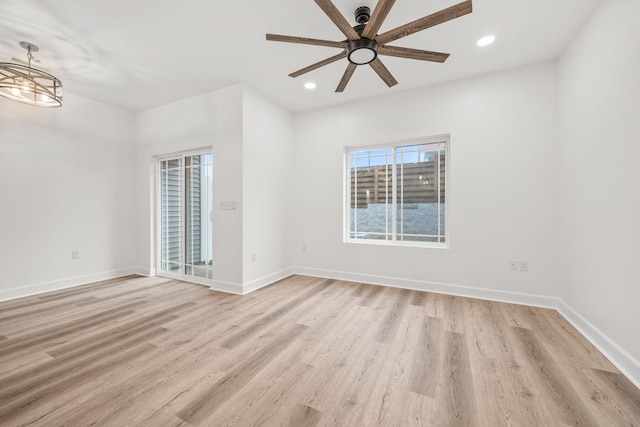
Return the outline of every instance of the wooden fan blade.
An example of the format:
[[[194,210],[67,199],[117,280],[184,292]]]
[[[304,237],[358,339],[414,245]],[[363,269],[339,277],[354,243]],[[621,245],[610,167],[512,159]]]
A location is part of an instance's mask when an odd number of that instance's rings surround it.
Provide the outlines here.
[[[443,63],[447,60],[450,54],[446,53],[428,51],[415,49],[392,46],[379,46],[377,51],[379,55],[393,56],[397,57],[420,60]]]
[[[468,0],[463,2],[406,24],[384,33],[375,38],[376,42],[380,45],[385,44],[398,39],[437,25],[451,20],[472,12],[472,1]]]
[[[386,17],[394,4],[396,0],[379,0],[373,12],[362,33],[362,37],[373,39],[376,35]]]
[[[299,70],[288,75],[294,78],[316,69],[334,62],[341,59],[346,58],[348,52],[344,51],[339,54],[318,62]]]
[[[382,63],[378,57],[375,60],[369,63],[369,64],[388,86],[391,87],[398,83],[388,70]]]
[[[314,0],[318,5],[327,15],[341,31],[349,40],[356,40],[361,39],[357,32],[353,29],[349,23],[330,0]]]
[[[300,37],[271,34],[266,34],[266,40],[271,41],[294,43],[302,44],[323,46],[341,48],[346,48],[349,42],[343,41],[332,41],[316,39]]]
[[[350,79],[354,72],[357,67],[358,66],[352,63],[349,63],[347,68],[341,80],[340,81],[338,86],[335,92],[343,92]]]

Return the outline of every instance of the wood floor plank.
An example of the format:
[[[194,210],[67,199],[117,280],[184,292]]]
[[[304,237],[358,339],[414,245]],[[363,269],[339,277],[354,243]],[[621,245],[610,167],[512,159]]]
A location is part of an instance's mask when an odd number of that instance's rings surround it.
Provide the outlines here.
[[[53,359],[50,355],[43,351],[42,351],[25,354],[19,354],[14,357],[4,359],[0,365],[0,379],[9,375],[13,375],[23,370],[32,369],[41,363]]]
[[[168,415],[165,410],[177,401],[181,407],[180,399],[190,399],[199,387],[209,387],[220,379],[225,374],[216,370],[217,361],[229,351],[214,345],[204,337],[197,342],[177,344],[171,347],[158,348],[131,362],[109,377],[93,381],[86,391],[88,397],[80,406],[66,411],[62,409],[52,421],[54,425],[58,422],[62,423],[71,416],[80,425],[165,425],[155,424],[157,420],[171,418],[177,411],[174,406]],[[159,403],[157,405],[148,405],[149,400]],[[103,407],[103,401],[109,402],[108,408]],[[208,373],[205,377],[201,376],[203,371]]]
[[[0,315],[0,322],[7,322],[13,319],[22,317],[26,315],[35,314],[41,315],[45,313],[68,307],[70,303],[76,305],[97,300],[99,299],[95,295],[82,298],[74,299],[72,303],[69,299],[62,302],[58,302],[55,304],[50,304],[50,301],[40,301],[40,304],[36,304],[36,308],[29,310],[25,310],[18,305],[4,309]],[[21,310],[18,313],[12,312],[16,310]],[[28,304],[25,306],[33,307],[33,305]]]
[[[192,302],[187,302],[158,311],[154,313],[133,319],[116,327],[91,334],[84,338],[60,345],[54,347],[46,350],[47,354],[55,358],[63,357],[75,353],[81,352],[86,353],[92,349],[106,341],[119,341],[148,330],[160,327],[174,319],[179,318],[178,313],[188,309],[193,308],[196,304]]]
[[[345,307],[351,299],[338,297],[348,292],[348,286],[335,292],[335,287],[326,287],[324,291],[315,297],[324,302],[318,311],[306,318],[305,323],[308,327],[303,336],[293,342],[278,357],[292,361],[289,365],[269,364],[262,369],[251,382],[237,392],[233,398],[245,402],[245,408],[239,413],[234,401],[228,401],[222,404],[215,412],[215,424],[220,425],[261,425],[269,420],[276,425],[287,425],[286,420],[278,421],[283,407],[294,408],[299,404],[300,394],[292,392],[296,385],[307,382],[307,376],[314,368],[305,362],[322,347],[323,337],[333,330],[332,325],[340,323],[344,325],[343,319],[351,317]],[[310,311],[315,311],[315,305]],[[301,320],[297,315],[296,319]]]
[[[443,329],[442,320],[424,315],[421,331],[421,335],[419,341],[415,344],[414,356],[410,370],[410,380],[407,388],[412,392],[427,396],[431,398],[435,398],[435,392],[438,385],[436,375],[439,368],[438,363],[440,359],[438,355],[443,342]]]
[[[354,283],[354,288],[352,292],[352,295],[356,297],[362,297],[367,290],[369,289],[370,285],[368,285],[360,283]]]
[[[384,287],[376,286],[369,286],[369,289],[364,296],[360,304],[364,306],[371,306],[375,301],[382,293],[384,291]]]
[[[277,418],[275,417],[271,419],[264,420],[265,425],[272,422],[276,425],[289,426],[291,427],[306,426],[312,427],[318,425],[322,417],[322,413],[315,409],[306,405],[297,404],[290,410],[288,415],[282,419],[282,423],[279,423]]]
[[[567,380],[566,376],[546,349],[534,331],[527,329],[512,327],[513,332],[521,348],[527,355],[526,361],[534,370],[536,374],[535,381],[538,386],[538,393],[551,397],[546,405],[550,412],[557,414],[556,420],[570,425],[593,426],[597,425],[592,413],[588,408],[576,395],[576,391]]]
[[[584,405],[588,407],[597,425],[601,425],[608,422],[614,425],[633,425],[632,421],[624,413],[635,412],[630,408],[625,406],[626,401],[613,399],[609,397],[612,390],[608,389],[604,383],[603,378],[597,374],[605,371],[593,369],[578,362],[569,354],[562,351],[552,353],[554,358],[564,373],[568,381],[576,391],[576,396],[581,399]]]
[[[32,307],[40,304],[44,304],[59,299],[65,299],[69,300],[79,294],[87,292],[94,292],[101,287],[110,287],[124,282],[124,278],[118,278],[103,282],[96,282],[91,284],[54,291],[42,294],[29,296],[5,301],[2,302],[2,312],[11,311],[17,309],[21,309],[25,307]]]
[[[444,313],[443,300],[449,296],[445,295],[434,293],[427,293],[424,299],[424,305],[425,315],[436,318],[444,319]]]
[[[393,340],[387,341],[390,345],[389,356],[385,358],[384,365],[380,370],[380,375],[377,376],[377,387],[372,387],[373,392],[368,398],[367,405],[363,405],[362,419],[369,425],[373,424],[380,425],[392,425],[402,418],[407,389],[411,378],[408,367],[414,359],[414,351],[422,333],[421,325],[423,316],[421,310],[411,310],[408,299],[403,301],[408,309],[398,323],[398,328]],[[410,297],[410,292],[403,292],[405,297]],[[376,413],[375,419],[367,415]]]
[[[558,338],[555,343],[564,353],[568,355],[577,363],[584,364],[596,369],[604,370],[610,372],[616,372],[615,366],[607,359],[583,336],[570,324],[564,320],[558,312],[554,310],[542,310],[540,313],[540,326],[546,330],[552,331]]]
[[[299,383],[309,381],[309,375],[316,369],[310,366],[297,363],[292,363],[285,367],[280,366],[276,363],[271,363],[258,373],[251,382],[237,392],[233,400],[226,401],[215,413],[215,418],[211,421],[219,425],[287,425],[292,415],[287,410],[293,410],[300,405],[298,397],[290,391]],[[304,339],[297,338],[281,352],[280,357],[292,360],[296,360],[303,356],[309,349],[309,343]],[[242,411],[238,411],[235,399],[245,402]]]
[[[619,373],[606,371],[598,369],[591,370],[599,380],[598,384],[606,394],[606,400],[608,404],[613,405],[619,408],[618,415],[624,417],[626,425],[639,425],[640,415],[640,389],[634,386],[629,379]],[[593,397],[602,400],[602,396],[595,396]]]
[[[263,329],[269,326],[273,322],[281,318],[293,309],[305,302],[315,295],[323,291],[326,286],[330,286],[336,281],[332,280],[327,280],[318,284],[274,310],[269,312],[264,316],[256,320],[228,338],[222,344],[222,346],[229,349],[233,349],[253,335],[259,332]]]
[[[0,382],[0,400],[5,399],[9,400],[30,393],[35,390],[45,387],[61,379],[67,378],[71,375],[76,375],[88,366],[101,362],[106,357],[112,355],[115,347],[125,348],[143,343],[154,336],[167,332],[164,328],[154,328],[141,334],[137,334],[123,341],[107,341],[99,343],[89,349],[76,352],[60,360],[55,358],[42,363],[35,368],[27,372],[23,372],[3,378]]]
[[[503,303],[497,303],[496,306],[502,313],[509,326],[517,327],[524,329],[533,329],[532,325],[529,321],[529,316],[527,312],[526,307],[519,305]]]
[[[128,347],[126,351],[108,355],[92,364],[88,368],[81,370],[74,370],[69,373],[58,381],[35,389],[35,391],[24,394],[22,393],[16,393],[2,400],[9,403],[0,406],[0,423],[5,423],[10,421],[16,416],[26,411],[29,411],[49,398],[56,395],[59,389],[73,387],[77,383],[82,382],[84,376],[91,375],[98,375],[118,364],[131,358],[138,357],[145,352],[149,352],[156,347],[149,344],[144,344],[140,346]]]
[[[489,426],[533,425],[544,420],[544,416],[540,412],[535,400],[528,388],[528,383],[513,351],[513,345],[507,332],[510,324],[499,306],[492,302],[476,300],[469,300],[469,307],[465,321],[470,326],[466,335],[467,343],[471,355],[470,360],[472,372],[483,372],[483,375],[474,375],[474,390],[477,405],[485,409],[479,413],[481,424]]]
[[[462,334],[451,332],[445,332],[444,348],[441,372],[440,377],[443,385],[439,400],[444,407],[442,418],[448,420],[447,425],[473,426],[478,418],[475,406],[475,396],[473,392],[473,376],[470,365],[468,348]]]
[[[217,383],[177,414],[178,417],[191,424],[200,424],[214,413],[218,407],[232,397],[234,393],[248,382],[268,363],[277,357],[291,342],[305,331],[308,327],[303,325],[293,324],[272,343],[260,353],[249,359],[232,370]]]
[[[96,315],[84,317],[58,326],[52,326],[38,332],[24,336],[8,339],[0,343],[0,358],[6,355],[14,354],[24,349],[39,348],[44,345],[60,338],[76,332],[99,326],[113,319],[118,319],[134,312],[132,309],[142,303],[134,302],[117,308],[104,311]]]
[[[410,293],[406,291],[402,290],[398,294],[393,304],[385,315],[385,316],[380,326],[375,339],[382,342],[390,342],[397,333],[398,326],[401,321],[402,316],[407,310]]]
[[[640,426],[640,391],[556,311],[467,298],[305,276],[292,276],[245,296],[224,294],[172,279],[127,277],[0,303],[0,426],[183,426],[352,426],[356,425],[417,426]]]

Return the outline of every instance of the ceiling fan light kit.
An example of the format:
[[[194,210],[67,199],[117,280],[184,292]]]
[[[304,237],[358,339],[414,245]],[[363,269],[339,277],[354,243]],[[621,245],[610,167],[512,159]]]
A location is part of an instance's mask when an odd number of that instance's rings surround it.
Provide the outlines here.
[[[20,46],[27,50],[27,60],[26,65],[15,63],[0,62],[0,96],[26,104],[43,107],[61,107],[63,99],[62,94],[63,87],[61,81],[54,76],[41,70],[32,67],[30,62],[41,62],[33,56],[33,52],[38,52],[39,48],[31,43],[25,42],[20,42]]]
[[[353,28],[330,0],[314,0],[318,5],[348,39],[344,41],[333,41],[272,34],[266,34],[266,40],[340,48],[343,52],[291,73],[289,76],[296,77],[344,58],[348,59],[348,64],[335,92],[343,92],[358,65],[369,65],[390,88],[398,83],[379,58],[382,55],[442,63],[446,61],[450,54],[386,45],[389,43],[412,34],[468,14],[472,12],[472,0],[468,0],[406,24],[381,34],[377,34],[396,0],[379,0],[372,14],[369,7],[364,6],[358,7],[355,11],[355,19],[358,24]]]
[[[361,38],[358,40],[350,40],[347,47],[347,58],[352,64],[359,65],[365,65],[373,61],[377,58],[377,43],[373,40],[366,38]]]
[[[348,41],[347,50],[347,58],[350,63],[357,65],[364,65],[371,62],[377,58],[377,43],[373,40],[366,37],[362,37],[362,32],[364,31],[365,25],[369,20],[371,15],[370,8],[365,6],[361,6],[355,10],[355,19],[358,25],[353,28],[360,37],[359,39]]]

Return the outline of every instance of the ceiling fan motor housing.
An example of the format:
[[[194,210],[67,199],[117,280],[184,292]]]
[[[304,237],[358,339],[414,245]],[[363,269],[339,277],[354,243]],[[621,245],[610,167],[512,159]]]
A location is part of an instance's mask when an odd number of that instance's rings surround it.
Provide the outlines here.
[[[370,18],[371,12],[369,7],[365,6],[361,6],[356,9],[355,14],[355,21],[359,24],[364,24],[368,22]]]
[[[375,60],[377,56],[377,41],[363,37],[357,40],[349,40],[349,43],[347,47],[348,59],[352,64],[361,65],[367,64]]]
[[[352,64],[359,65],[364,65],[371,62],[377,58],[377,41],[362,36],[359,40],[349,40],[347,48],[348,59]],[[361,35],[368,21],[369,21],[371,12],[369,7],[365,6],[360,6],[355,11],[355,19],[358,25],[352,28],[360,35]]]

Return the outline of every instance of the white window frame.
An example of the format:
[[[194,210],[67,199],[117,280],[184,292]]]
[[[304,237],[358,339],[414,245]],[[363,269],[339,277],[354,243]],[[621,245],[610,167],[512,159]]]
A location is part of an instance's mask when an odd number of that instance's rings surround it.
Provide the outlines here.
[[[156,273],[158,276],[170,278],[192,283],[209,286],[213,284],[213,280],[185,274],[184,261],[179,273],[174,273],[162,270],[162,251],[161,249],[162,235],[162,213],[161,209],[162,191],[161,181],[162,177],[161,168],[161,162],[167,160],[182,158],[183,163],[182,167],[184,170],[184,162],[186,157],[207,154],[212,154],[212,148],[204,148],[164,155],[155,157],[156,183],[156,198],[155,202],[156,230],[155,254],[156,262]],[[186,220],[185,215],[182,215],[182,230],[185,230],[186,224]],[[184,254],[184,243],[182,238],[180,244],[180,252]],[[213,227],[209,239],[213,242]],[[212,211],[209,216],[213,217]]]
[[[394,246],[449,249],[451,244],[451,224],[450,217],[451,195],[451,141],[450,134],[437,135],[415,138],[375,145],[349,146],[345,147],[344,152],[343,179],[344,184],[343,205],[343,243],[349,243],[373,245]],[[400,240],[396,240],[397,214],[396,204],[398,187],[396,161],[396,149],[400,147],[421,144],[429,144],[445,142],[445,200],[444,213],[445,225],[444,242],[427,242]],[[351,152],[386,148],[393,149],[391,169],[392,173],[392,200],[390,206],[392,210],[392,240],[361,239],[351,238],[351,207],[350,156]]]

